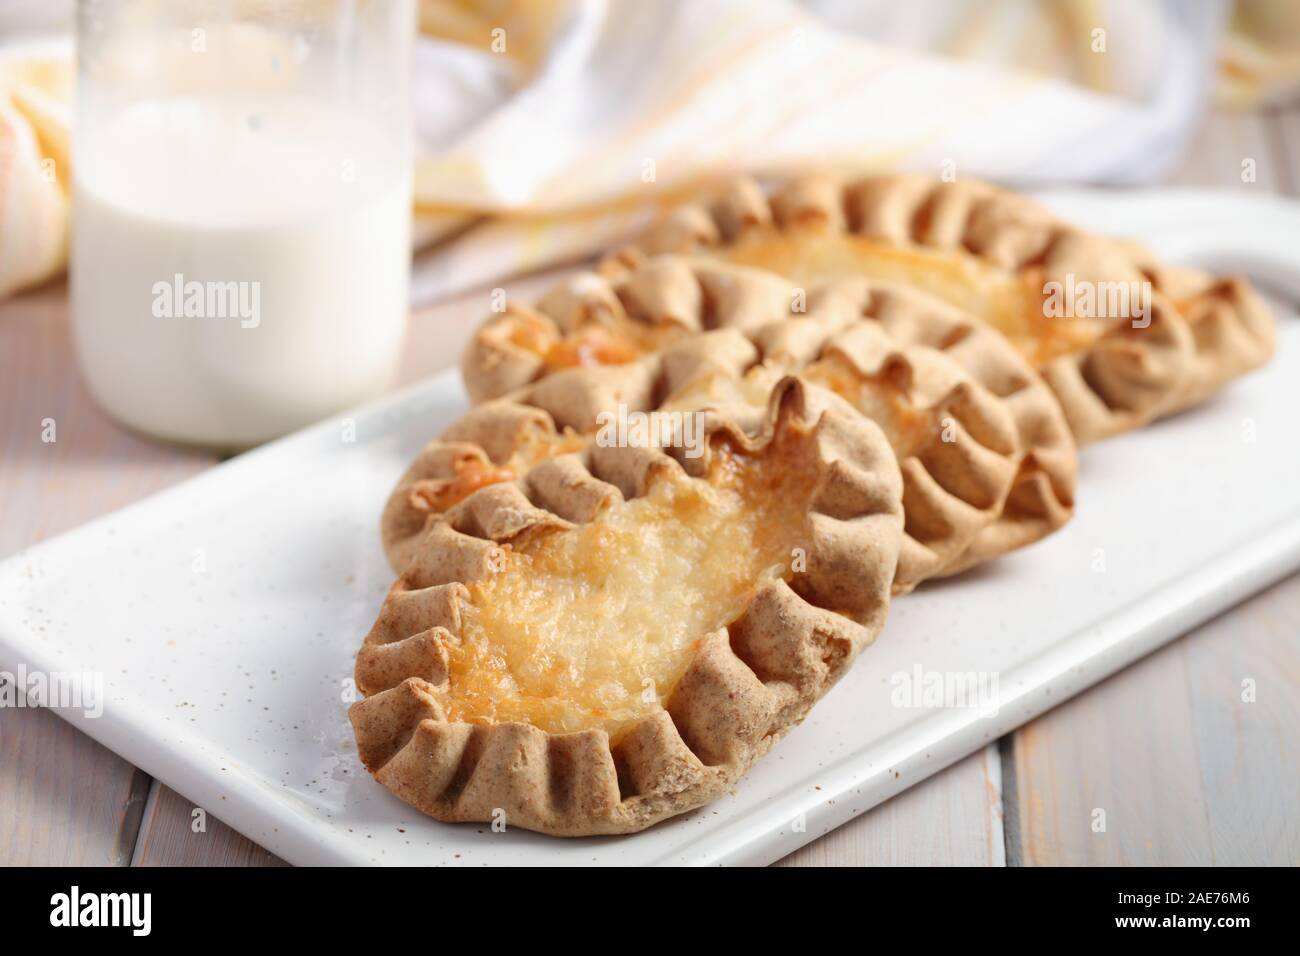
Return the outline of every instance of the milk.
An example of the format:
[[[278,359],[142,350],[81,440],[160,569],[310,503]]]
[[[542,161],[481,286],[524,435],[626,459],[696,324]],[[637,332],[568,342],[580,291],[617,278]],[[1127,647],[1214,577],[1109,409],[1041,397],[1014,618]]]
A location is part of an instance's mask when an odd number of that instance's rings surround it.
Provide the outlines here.
[[[401,145],[364,120],[303,96],[222,96],[141,101],[101,120],[77,142],[71,299],[79,360],[91,392],[110,414],[128,426],[169,440],[237,448],[264,441],[372,397],[388,385],[398,357],[407,313],[410,212],[409,166]]]

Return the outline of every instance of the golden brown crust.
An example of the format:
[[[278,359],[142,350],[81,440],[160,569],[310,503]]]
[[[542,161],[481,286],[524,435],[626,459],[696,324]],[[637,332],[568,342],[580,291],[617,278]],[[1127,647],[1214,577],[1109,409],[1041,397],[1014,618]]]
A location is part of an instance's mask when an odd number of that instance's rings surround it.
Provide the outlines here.
[[[1275,327],[1268,308],[1244,280],[1163,267],[1132,243],[1097,237],[1067,225],[1030,200],[978,181],[947,182],[916,175],[889,175],[844,182],[818,175],[790,181],[769,198],[751,179],[736,180],[711,202],[682,206],[612,261],[635,261],[638,254],[679,253],[718,255],[780,271],[798,271],[805,241],[839,237],[873,240],[900,249],[940,254],[910,268],[930,269],[931,290],[983,318],[979,308],[964,301],[971,264],[986,266],[1040,294],[1048,282],[1150,284],[1150,313],[1125,314],[1101,321],[1077,341],[1050,342],[1041,355],[1029,355],[1055,391],[1080,445],[1128,430],[1201,402],[1230,380],[1266,362],[1275,347]],[[1069,325],[1048,332],[1040,303],[1020,318],[1038,324],[1049,339]],[[836,272],[852,271],[853,248],[839,249]]]
[[[774,388],[763,425],[753,434],[716,412],[707,416],[708,453],[701,459],[677,459],[663,450],[590,446],[583,452],[543,462],[535,473],[475,491],[440,517],[411,556],[357,657],[356,684],[368,696],[349,710],[362,761],[378,780],[403,800],[440,821],[493,821],[563,836],[632,832],[702,805],[725,791],[830,688],[884,624],[902,528],[901,477],[881,430],[824,393],[787,377]],[[582,520],[646,490],[650,475],[662,470],[704,473],[719,441],[760,456],[792,428],[798,430],[815,476],[808,514],[811,536],[806,573],[759,584],[744,611],[728,627],[700,636],[698,648],[661,708],[634,723],[613,745],[603,728],[558,735],[525,723],[468,723],[449,720],[439,699],[451,680],[446,649],[459,632],[468,585],[492,573],[492,551]],[[507,416],[502,407],[460,431],[497,433]],[[589,505],[558,515],[556,502],[582,486]]]

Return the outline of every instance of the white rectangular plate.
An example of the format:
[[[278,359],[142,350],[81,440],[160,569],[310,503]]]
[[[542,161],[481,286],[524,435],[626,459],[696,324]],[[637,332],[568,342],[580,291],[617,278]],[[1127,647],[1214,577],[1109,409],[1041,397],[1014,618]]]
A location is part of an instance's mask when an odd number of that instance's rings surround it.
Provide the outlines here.
[[[1085,451],[1075,521],[1053,538],[957,580],[930,587],[897,602],[884,634],[826,699],[729,795],[702,810],[632,837],[571,840],[437,823],[406,807],[368,777],[357,762],[344,699],[355,653],[391,582],[377,539],[377,515],[390,487],[417,449],[465,408],[456,376],[444,374],[369,408],[287,438],[0,564],[0,670],[103,673],[107,699],[102,717],[60,711],[92,736],[262,845],[294,863],[483,864],[764,863],[784,854],[984,745],[1300,565],[1300,445],[1293,432],[1300,391],[1300,324],[1282,315],[1283,332],[1277,360],[1200,409]],[[1078,220],[1103,227],[1125,214],[1138,236],[1185,259],[1232,252],[1245,267],[1278,248],[1250,238],[1269,228],[1300,236],[1300,218],[1292,207],[1209,197],[1072,194],[1054,200]],[[924,671],[997,673],[1001,710],[900,708],[891,705],[891,674]],[[1269,260],[1272,280],[1300,289],[1300,267]],[[1195,201],[1206,212],[1198,234],[1178,213]]]

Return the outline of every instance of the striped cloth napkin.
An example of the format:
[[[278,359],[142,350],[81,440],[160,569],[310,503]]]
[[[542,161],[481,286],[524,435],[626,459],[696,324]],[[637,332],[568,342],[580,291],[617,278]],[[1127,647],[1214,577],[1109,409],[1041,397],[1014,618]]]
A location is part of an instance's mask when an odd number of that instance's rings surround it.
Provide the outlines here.
[[[512,0],[421,0],[415,93],[419,153],[416,176],[416,299],[422,301],[595,253],[710,180],[741,170],[776,174],[813,166],[851,171],[914,168],[1015,182],[1150,182],[1175,161],[1206,97],[1227,5],[1166,0],[913,0],[906,5],[884,0]],[[71,42],[0,44],[0,297],[54,275],[64,267],[69,225]],[[59,24],[59,0],[10,0],[0,15],[0,34],[14,32],[25,12]]]

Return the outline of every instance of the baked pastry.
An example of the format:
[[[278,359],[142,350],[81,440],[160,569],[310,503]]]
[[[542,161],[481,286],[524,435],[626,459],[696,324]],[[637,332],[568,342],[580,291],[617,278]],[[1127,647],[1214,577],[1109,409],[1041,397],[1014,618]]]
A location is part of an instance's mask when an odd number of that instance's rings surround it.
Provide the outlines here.
[[[630,399],[634,408],[671,398],[691,380],[707,374],[757,378],[760,395],[776,375],[792,373],[834,389],[883,426],[903,464],[908,530],[895,591],[907,591],[927,577],[947,575],[1037,540],[1064,524],[1072,512],[1076,465],[1073,439],[1053,395],[1028,364],[1000,335],[939,300],[902,286],[847,279],[809,293],[770,273],[702,260],[663,256],[631,268],[608,267],[604,275],[580,274],[545,295],[534,308],[514,307],[486,322],[471,340],[461,365],[470,394],[482,400],[506,390],[546,402],[566,423],[584,431],[598,411]],[[413,466],[390,500],[384,523],[384,538],[396,568],[402,565],[401,541],[414,539],[421,525],[410,490],[422,481],[449,481],[450,463],[428,459]],[[710,401],[726,395],[715,383]],[[601,388],[606,380],[622,391]]]
[[[1031,200],[977,181],[945,182],[917,175],[887,175],[846,182],[819,175],[791,180],[769,197],[751,178],[736,179],[714,201],[683,205],[616,258],[624,263],[662,252],[704,255],[776,271],[808,285],[854,276],[902,282],[942,298],[1001,331],[1037,367],[1057,395],[1080,444],[1125,431],[1199,403],[1235,377],[1264,363],[1274,350],[1275,326],[1268,308],[1244,280],[1166,267],[1132,243],[1094,236],[1062,222]]]
[[[367,697],[349,710],[361,758],[376,779],[409,804],[442,821],[493,821],[564,836],[631,832],[702,805],[725,791],[828,690],[884,625],[902,529],[902,486],[896,460],[879,428],[824,391],[786,377],[775,385],[757,431],[747,431],[717,411],[705,415],[703,453],[692,459],[678,449],[607,447],[589,441],[579,453],[564,451],[565,431],[537,407],[497,401],[456,428],[446,456],[480,463],[513,458],[515,445],[556,446],[515,479],[480,486],[443,511],[414,550],[357,657],[356,682]]]

